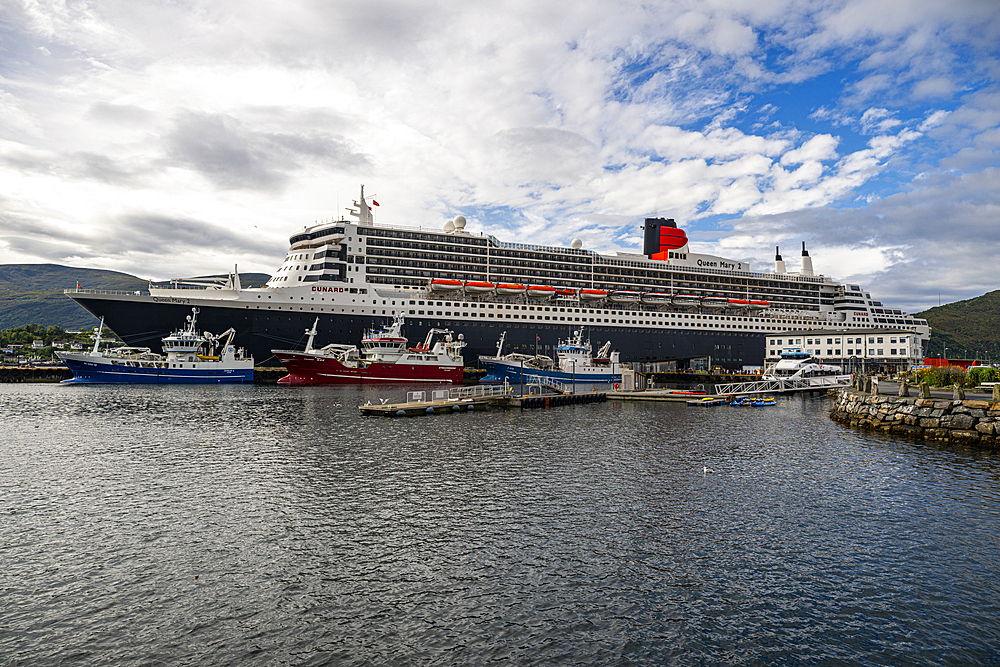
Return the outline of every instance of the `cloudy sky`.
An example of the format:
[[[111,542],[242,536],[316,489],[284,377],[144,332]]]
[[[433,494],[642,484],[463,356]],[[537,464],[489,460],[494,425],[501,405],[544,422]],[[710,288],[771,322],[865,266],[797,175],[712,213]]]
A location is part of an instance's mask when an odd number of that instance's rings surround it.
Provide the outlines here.
[[[914,311],[1000,289],[1000,7],[996,0],[667,0],[656,2],[529,0],[484,3],[375,0],[170,0],[0,0],[0,263],[51,263],[118,270],[157,280],[239,269],[271,273],[283,258],[289,235],[318,220],[339,217],[363,184],[377,197],[377,222],[432,227],[463,213],[470,231],[493,233],[503,240],[566,245],[576,236],[598,251],[639,250],[644,216],[674,217],[692,240],[692,250],[750,261],[755,269],[771,270],[776,244],[793,267],[805,240],[818,272],[866,287],[889,305]]]

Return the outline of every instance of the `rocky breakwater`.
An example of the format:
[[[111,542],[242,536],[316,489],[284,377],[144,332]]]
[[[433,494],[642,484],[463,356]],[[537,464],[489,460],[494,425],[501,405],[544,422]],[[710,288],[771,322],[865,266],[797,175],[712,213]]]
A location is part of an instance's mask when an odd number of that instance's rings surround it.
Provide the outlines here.
[[[1000,449],[1000,401],[931,398],[881,395],[854,390],[843,390],[837,396],[830,416],[835,420],[852,426],[915,438],[961,443],[988,449]]]

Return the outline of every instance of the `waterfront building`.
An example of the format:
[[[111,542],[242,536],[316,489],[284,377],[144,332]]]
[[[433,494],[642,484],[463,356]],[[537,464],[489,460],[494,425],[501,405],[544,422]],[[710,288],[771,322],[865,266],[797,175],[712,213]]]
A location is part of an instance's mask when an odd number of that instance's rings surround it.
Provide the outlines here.
[[[923,363],[923,341],[912,331],[900,328],[869,328],[865,329],[832,329],[790,330],[766,335],[766,352],[765,365],[769,366],[777,363],[782,352],[790,348],[797,348],[827,363],[843,366],[845,372],[856,373],[863,372],[893,374]]]

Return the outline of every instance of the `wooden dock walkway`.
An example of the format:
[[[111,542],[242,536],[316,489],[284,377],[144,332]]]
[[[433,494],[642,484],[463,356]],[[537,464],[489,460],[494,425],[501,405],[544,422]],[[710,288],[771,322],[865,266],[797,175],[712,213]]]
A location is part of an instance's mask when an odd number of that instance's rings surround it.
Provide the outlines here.
[[[508,396],[482,396],[478,397],[416,401],[392,404],[370,404],[359,406],[360,412],[364,415],[397,416],[414,416],[428,414],[448,414],[459,412],[481,411],[492,408],[506,408],[512,406],[512,398]]]
[[[413,416],[433,414],[449,414],[497,409],[518,408],[522,409],[547,408],[570,405],[603,402],[607,400],[607,394],[594,392],[574,394],[570,393],[555,393],[533,394],[521,396],[516,394],[513,387],[500,385],[489,387],[468,387],[431,391],[429,397],[423,392],[408,392],[406,402],[394,403],[366,404],[358,407],[362,415],[377,416]]]
[[[708,394],[686,394],[676,393],[669,390],[646,390],[644,391],[628,391],[608,392],[607,397],[608,400],[620,400],[685,403],[693,399],[712,398],[716,398],[721,399],[726,397],[722,395]]]

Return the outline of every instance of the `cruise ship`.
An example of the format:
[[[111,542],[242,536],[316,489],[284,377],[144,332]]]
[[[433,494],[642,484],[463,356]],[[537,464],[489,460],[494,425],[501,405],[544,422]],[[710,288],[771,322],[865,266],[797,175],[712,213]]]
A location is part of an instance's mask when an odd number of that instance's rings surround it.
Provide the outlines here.
[[[447,328],[464,335],[467,361],[492,353],[502,332],[509,351],[551,355],[560,340],[581,326],[595,347],[612,340],[623,362],[678,361],[681,368],[694,358],[710,358],[712,365],[732,369],[764,363],[766,333],[783,331],[888,327],[916,332],[926,350],[931,332],[926,321],[883,305],[858,285],[843,284],[813,272],[812,261],[803,243],[799,270],[788,270],[777,248],[774,271],[753,270],[747,262],[691,252],[685,232],[671,219],[646,218],[643,225],[643,252],[603,254],[583,248],[578,238],[568,248],[504,242],[491,235],[468,232],[463,215],[445,222],[440,229],[376,223],[364,188],[349,210],[351,219],[324,220],[292,235],[284,260],[264,286],[243,287],[237,269],[223,279],[170,280],[133,293],[70,288],[65,293],[105,323],[129,345],[155,348],[192,306],[200,309],[200,321],[210,329],[236,328],[235,344],[245,348],[263,366],[280,366],[271,349],[296,349],[317,317],[325,339],[319,345],[357,340],[369,329],[405,316],[407,337],[420,339],[432,328]]]

